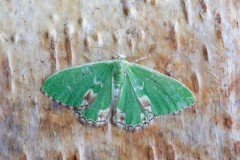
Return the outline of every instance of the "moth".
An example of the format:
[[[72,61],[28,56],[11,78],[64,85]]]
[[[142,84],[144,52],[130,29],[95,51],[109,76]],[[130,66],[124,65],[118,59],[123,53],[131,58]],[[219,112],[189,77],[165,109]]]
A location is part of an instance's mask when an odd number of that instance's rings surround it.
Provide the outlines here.
[[[113,60],[108,60],[90,63],[62,70],[54,74],[47,78],[42,87],[42,91],[47,95],[51,97],[55,100],[73,109],[81,122],[84,123],[100,126],[104,125],[109,122],[113,123],[119,127],[129,130],[138,130],[150,124],[154,120],[156,116],[169,114],[177,112],[187,107],[194,105],[195,101],[195,98],[193,94],[185,85],[174,79],[154,70],[135,63],[128,62],[124,57],[120,56]]]

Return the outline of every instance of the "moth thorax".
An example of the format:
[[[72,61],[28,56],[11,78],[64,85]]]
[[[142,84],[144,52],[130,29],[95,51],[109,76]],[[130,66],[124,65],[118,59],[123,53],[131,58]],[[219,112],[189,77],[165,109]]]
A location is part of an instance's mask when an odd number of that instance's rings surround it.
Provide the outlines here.
[[[121,61],[116,61],[114,67],[113,71],[114,81],[115,88],[119,88],[121,87],[125,76],[127,71],[128,65],[125,61],[119,60]]]

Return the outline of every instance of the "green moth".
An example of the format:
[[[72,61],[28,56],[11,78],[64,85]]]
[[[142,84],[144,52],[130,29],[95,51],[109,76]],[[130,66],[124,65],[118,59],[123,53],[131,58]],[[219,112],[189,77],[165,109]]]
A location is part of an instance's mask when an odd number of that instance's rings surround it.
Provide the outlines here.
[[[192,105],[195,103],[195,99],[191,91],[184,85],[178,81],[154,70],[135,63],[131,63],[127,61],[122,57],[120,56],[114,60],[109,60],[90,63],[66,69],[58,72],[50,76],[44,83],[42,87],[43,92],[57,101],[73,109],[81,122],[100,126],[110,122],[120,127],[131,130],[136,130],[144,127],[151,123],[156,116],[174,113]]]

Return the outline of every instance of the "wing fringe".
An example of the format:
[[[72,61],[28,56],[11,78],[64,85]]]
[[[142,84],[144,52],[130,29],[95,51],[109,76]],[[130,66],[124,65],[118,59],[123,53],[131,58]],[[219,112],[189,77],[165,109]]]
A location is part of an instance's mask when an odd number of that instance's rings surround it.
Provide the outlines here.
[[[51,96],[46,93],[46,92],[42,90],[42,89],[41,87],[41,92],[48,97],[48,98],[57,103],[60,105],[61,105],[74,112],[74,114],[79,120],[82,124],[86,124],[90,126],[96,126],[100,127],[106,125],[107,123],[107,121],[105,120],[97,121],[99,120],[95,121],[94,121],[90,119],[87,119],[80,113],[85,110],[87,106],[80,106],[80,108],[74,107],[61,102],[55,99]]]
[[[52,100],[60,105],[64,106],[69,109],[73,111],[76,114],[74,114],[82,124],[85,124],[89,126],[94,126],[101,127],[106,126],[107,122],[108,122],[107,120],[103,120],[99,121],[100,120],[95,121],[88,119],[87,119],[80,113],[87,107],[85,106],[81,106],[81,108],[77,108],[66,104],[59,101],[55,99],[51,96],[46,93],[46,92],[42,90],[42,88],[41,87],[41,92]],[[190,109],[193,105],[184,107],[180,110],[178,110],[178,111],[163,115],[155,115],[151,112],[147,110],[146,111],[153,115],[150,119],[146,120],[145,122],[134,126],[132,125],[125,125],[124,123],[120,122],[112,122],[110,123],[120,128],[122,128],[128,131],[138,131],[145,128],[149,127],[154,121],[154,120],[159,118],[163,116],[168,116],[177,115],[177,114],[182,112],[183,110]]]

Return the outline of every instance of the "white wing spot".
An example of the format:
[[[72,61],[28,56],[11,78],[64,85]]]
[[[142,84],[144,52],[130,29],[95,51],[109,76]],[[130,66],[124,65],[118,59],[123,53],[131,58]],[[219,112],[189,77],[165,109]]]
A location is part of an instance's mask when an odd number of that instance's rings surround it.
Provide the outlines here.
[[[149,98],[145,95],[140,98],[139,99],[140,102],[143,107],[147,110],[151,112],[151,103]]]
[[[141,120],[143,121],[147,120],[145,118],[145,116],[142,112],[141,115]]]
[[[97,77],[96,76],[94,79],[94,84],[96,85],[100,85],[102,88],[103,84],[100,80],[99,81]]]
[[[113,121],[118,127],[123,128],[125,123],[125,116],[126,118],[125,113],[121,112],[117,107],[117,112],[116,113],[113,117]]]
[[[143,90],[144,88],[144,83],[143,81],[140,85],[135,87],[134,89],[137,90]]]
[[[100,109],[99,114],[98,112],[98,117],[97,121],[106,121],[108,117],[110,109],[110,107],[104,110]]]

